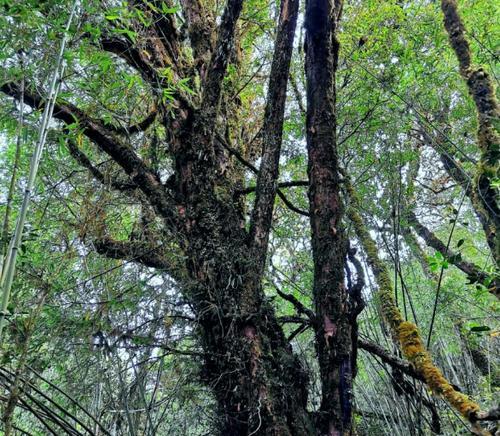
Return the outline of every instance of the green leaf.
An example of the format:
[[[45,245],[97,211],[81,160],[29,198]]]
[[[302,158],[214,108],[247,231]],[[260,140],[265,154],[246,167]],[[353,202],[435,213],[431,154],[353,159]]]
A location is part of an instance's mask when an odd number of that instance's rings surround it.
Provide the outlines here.
[[[176,13],[179,9],[179,7],[168,7],[165,2],[162,2],[162,9],[163,13],[168,14],[172,14]]]
[[[136,43],[136,39],[137,33],[125,28],[122,28],[118,29],[114,29],[114,32],[120,34],[124,34],[134,43]]]

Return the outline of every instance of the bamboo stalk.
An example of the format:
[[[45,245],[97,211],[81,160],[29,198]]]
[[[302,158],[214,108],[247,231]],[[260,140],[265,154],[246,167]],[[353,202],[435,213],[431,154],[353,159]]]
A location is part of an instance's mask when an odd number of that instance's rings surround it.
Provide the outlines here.
[[[68,41],[68,32],[77,8],[78,0],[76,0],[73,5],[68,20],[62,40],[49,90],[47,102],[45,106],[39,131],[38,140],[31,158],[29,175],[24,192],[22,205],[19,213],[14,233],[10,242],[3,266],[0,281],[0,285],[2,296],[0,310],[0,345],[2,342],[3,329],[5,325],[5,319],[15,272],[15,267],[18,250],[21,242],[28,209],[44,145],[46,140],[48,129],[48,124],[52,116],[57,95],[60,88],[60,78],[62,77],[65,67],[63,61],[63,57],[66,45]]]
[[[2,275],[2,271],[4,250],[8,240],[10,216],[14,194],[17,172],[19,168],[24,124],[24,92],[25,82],[23,77],[21,84],[21,93],[19,113],[20,113],[19,118],[15,154],[11,178],[8,191],[6,208],[2,228],[2,232],[0,238],[0,278]]]

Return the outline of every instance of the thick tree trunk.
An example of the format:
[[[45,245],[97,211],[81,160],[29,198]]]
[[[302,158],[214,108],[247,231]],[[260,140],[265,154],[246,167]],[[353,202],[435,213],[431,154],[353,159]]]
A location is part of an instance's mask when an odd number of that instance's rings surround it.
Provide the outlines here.
[[[269,85],[269,89],[261,136],[262,150],[255,200],[248,232],[242,203],[234,198],[241,181],[235,180],[230,158],[217,132],[229,120],[221,120],[227,113],[219,108],[223,92],[223,82],[235,42],[236,27],[243,5],[242,0],[228,0],[216,31],[211,16],[205,21],[202,4],[195,0],[182,0],[201,90],[193,104],[179,92],[174,116],[158,111],[168,135],[169,154],[174,163],[174,173],[164,185],[154,166],[149,165],[126,139],[123,131],[87,114],[72,104],[60,102],[55,106],[54,117],[68,125],[78,122],[83,134],[123,169],[126,184],[114,180],[112,187],[122,192],[139,191],[145,207],[150,208],[163,220],[166,233],[170,233],[186,266],[170,261],[168,249],[158,254],[150,242],[118,241],[106,236],[93,244],[98,251],[111,257],[132,259],[148,266],[163,269],[179,281],[186,299],[196,313],[197,331],[204,353],[202,378],[212,390],[218,404],[221,435],[351,435],[351,396],[353,368],[354,305],[344,284],[344,273],[348,245],[342,225],[343,207],[340,194],[335,125],[335,77],[338,49],[335,33],[342,3],[337,0],[310,0],[306,10],[309,180],[313,254],[315,263],[314,310],[308,314],[315,330],[322,388],[322,402],[316,417],[308,409],[308,375],[295,355],[262,288],[274,203],[278,185],[279,163],[288,76],[298,9],[298,0],[282,0]],[[116,54],[138,71],[155,92],[164,85],[157,70],[162,64],[145,57],[124,39],[114,38],[100,40],[101,48]],[[176,34],[174,21],[159,21],[160,29],[147,28],[147,39],[163,44],[170,60],[177,58],[179,48],[162,33]],[[70,147],[71,154],[103,184],[107,179],[78,147]],[[25,100],[33,107],[43,106],[43,97],[29,92]],[[18,86],[9,83],[1,86],[0,90],[8,95],[19,96]],[[179,67],[175,72],[182,77],[183,70]],[[154,43],[147,48],[155,52]]]
[[[270,435],[283,436],[315,434],[307,409],[308,378],[285,337],[272,308],[266,302],[261,286],[274,200],[281,134],[271,134],[271,128],[281,133],[289,65],[298,6],[295,0],[282,1],[280,21],[270,82],[270,95],[264,123],[264,147],[269,153],[262,158],[266,163],[261,170],[258,197],[263,203],[256,203],[251,234],[245,230],[244,215],[239,203],[233,200],[236,185],[225,172],[225,160],[224,151],[214,136],[220,93],[218,87],[228,59],[219,59],[216,50],[209,69],[203,104],[192,116],[188,130],[175,151],[177,208],[180,233],[184,235],[183,248],[187,258],[187,269],[190,281],[185,292],[194,307],[199,324],[199,334],[205,353],[203,379],[212,388],[218,403],[221,420],[221,435]],[[236,6],[228,9],[229,25],[233,25],[239,12]],[[221,44],[226,44],[227,35],[233,32],[229,27],[221,36]],[[274,187],[274,192],[268,193],[269,186]]]
[[[306,411],[307,395],[307,376],[297,360],[285,338],[272,309],[266,304],[262,290],[259,264],[250,253],[242,219],[223,195],[220,199],[207,187],[213,180],[202,177],[203,168],[200,163],[192,166],[193,176],[188,184],[189,207],[183,212],[186,239],[185,249],[188,260],[188,272],[193,284],[186,289],[186,293],[192,302],[199,321],[199,331],[206,357],[203,377],[206,383],[213,388],[223,422],[222,434],[233,435],[259,434],[264,435],[280,435],[311,434],[309,418]]]

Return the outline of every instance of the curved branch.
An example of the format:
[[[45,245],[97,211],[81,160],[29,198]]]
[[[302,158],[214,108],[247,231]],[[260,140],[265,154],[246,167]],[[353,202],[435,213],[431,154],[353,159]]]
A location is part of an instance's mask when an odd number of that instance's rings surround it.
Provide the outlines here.
[[[140,49],[134,45],[131,41],[113,36],[105,36],[99,40],[98,45],[102,50],[115,54],[138,72],[144,80],[147,83],[157,92],[163,87],[171,87],[171,82],[161,74],[161,69],[169,66],[161,56],[156,53],[157,47],[153,44],[148,45],[149,51],[144,49]],[[176,89],[173,96],[176,100],[185,110],[192,110],[192,105],[188,98],[181,93],[179,89]],[[155,52],[155,56],[150,55],[150,51]],[[157,58],[155,62],[153,57]]]
[[[348,209],[348,216],[352,223],[360,243],[367,257],[367,262],[373,272],[378,288],[379,304],[385,321],[391,329],[392,333],[399,343],[400,348],[404,356],[413,366],[416,371],[424,378],[426,383],[436,395],[442,396],[463,416],[473,423],[476,416],[481,410],[478,404],[465,395],[457,391],[443,375],[433,362],[431,355],[425,346],[420,333],[416,325],[404,319],[394,299],[394,291],[388,268],[380,258],[376,244],[364,223],[363,219],[357,210],[360,203],[347,175],[344,172],[344,181],[351,203]]]
[[[126,127],[118,129],[121,133],[127,135],[131,135],[137,133],[146,131],[154,122],[158,115],[158,111],[155,107],[142,121],[136,124]]]
[[[259,171],[253,164],[244,159],[242,155],[236,150],[229,146],[224,139],[220,134],[216,133],[216,137],[222,146],[237,158],[245,167],[249,169],[256,175]],[[305,211],[298,208],[291,203],[280,189],[278,189],[277,194],[279,197],[289,209],[301,215],[309,217],[309,213]],[[243,191],[236,191],[234,195],[238,195]],[[308,182],[305,183],[308,185]]]
[[[57,102],[54,107],[53,117],[69,125],[77,124],[85,135],[116,162],[146,196],[151,204],[164,219],[172,226],[175,221],[174,209],[170,198],[156,173],[151,170],[129,145],[125,144],[100,120],[91,117],[75,106],[69,103]],[[40,95],[25,91],[24,96],[25,103],[35,108],[43,107],[44,101]],[[19,98],[19,87],[13,83],[7,83],[0,86],[0,91],[14,98]]]
[[[295,297],[282,291],[276,286],[275,287],[276,292],[279,296],[292,304],[296,309],[298,314],[301,315],[303,312],[308,317],[311,323],[316,323],[316,315],[312,310],[308,308]]]
[[[126,61],[126,63],[139,72],[146,82],[150,83],[154,87],[159,87],[161,80],[155,69],[148,61],[147,57],[129,41],[124,39],[112,36],[108,36],[100,39],[99,42],[99,47],[103,50],[114,54]]]

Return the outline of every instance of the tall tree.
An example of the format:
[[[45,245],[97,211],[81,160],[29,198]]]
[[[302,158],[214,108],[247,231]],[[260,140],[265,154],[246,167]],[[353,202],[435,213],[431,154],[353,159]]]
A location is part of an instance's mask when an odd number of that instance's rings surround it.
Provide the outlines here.
[[[307,120],[306,124],[308,153],[309,197],[314,265],[313,297],[317,322],[315,326],[316,342],[321,376],[322,398],[318,419],[319,434],[350,434],[352,415],[352,381],[353,369],[352,355],[353,351],[352,322],[356,304],[354,300],[349,301],[344,274],[347,252],[347,243],[343,220],[343,202],[340,192],[340,179],[336,132],[335,81],[338,60],[339,44],[336,35],[342,10],[342,1],[308,0],[306,7],[305,21],[306,35],[305,43],[307,88]]]
[[[423,382],[475,425],[474,431],[488,435],[476,422],[494,416],[480,411],[479,405],[451,384],[435,366],[416,326],[406,312],[406,299],[413,305],[400,258],[417,247],[421,266],[428,262],[409,228],[400,232],[413,242],[399,251],[400,207],[412,203],[412,198],[400,199],[403,167],[418,162],[412,176],[418,179],[421,166],[432,173],[432,164],[421,164],[421,153],[412,151],[414,119],[402,133],[398,114],[385,127],[387,112],[397,105],[384,100],[383,92],[399,97],[394,70],[398,61],[376,39],[390,38],[401,26],[406,9],[391,4],[367,24],[384,30],[369,42],[362,15],[343,16],[343,8],[364,6],[343,4],[342,0],[307,0],[304,6],[304,40],[294,37],[301,13],[298,0],[285,0],[270,5],[260,0],[229,0],[224,4],[203,0],[84,2],[65,57],[68,66],[52,116],[59,122],[50,135],[72,172],[59,183],[43,182],[63,199],[72,219],[58,215],[57,223],[77,241],[64,233],[54,253],[63,253],[55,277],[68,261],[67,281],[75,282],[72,272],[85,246],[106,258],[123,261],[123,282],[157,295],[153,309],[145,299],[131,308],[136,326],[120,329],[110,314],[124,296],[91,279],[53,287],[64,305],[68,289],[79,295],[78,303],[90,308],[73,324],[90,336],[90,352],[98,356],[98,368],[117,359],[115,385],[120,387],[108,429],[100,421],[102,386],[112,393],[111,376],[96,371],[95,416],[79,405],[99,431],[119,431],[126,426],[130,434],[139,434],[142,425],[155,435],[153,398],[162,379],[159,368],[149,405],[147,363],[163,351],[201,362],[197,381],[208,387],[218,417],[216,430],[222,435],[350,435],[356,433],[354,396],[358,346],[392,368],[394,392],[415,402],[415,416],[423,404],[431,415],[433,432],[441,427],[434,403],[404,377]],[[26,325],[14,320],[11,327],[12,343],[21,344],[23,358],[14,375],[6,369],[0,370],[0,383],[10,391],[6,419],[9,429],[15,425],[14,405],[32,414],[53,434],[52,426],[77,435],[80,424],[68,407],[55,413],[29,391],[38,389],[21,370],[30,371],[28,353],[40,307]],[[4,23],[14,23],[20,44],[31,38],[33,66],[49,52],[52,39],[57,37],[67,5],[47,1],[38,5],[6,2]],[[5,48],[6,73],[0,84],[3,94],[32,108],[22,119],[28,126],[47,103],[44,88],[45,71],[14,65],[19,46]],[[478,188],[465,189],[486,233],[487,244],[494,252],[494,224],[492,190],[493,128],[473,89],[478,108],[483,168]],[[407,362],[359,336],[357,319],[364,307],[361,295],[365,275],[377,284],[367,296],[383,316],[390,331],[387,349],[398,343]],[[427,243],[442,252],[442,273],[449,250],[421,221],[413,204],[409,221]],[[497,284],[493,274],[455,256],[453,262],[473,280]],[[463,178],[440,143],[446,143],[448,133],[440,131],[435,145],[446,170],[463,189]],[[314,353],[298,353],[296,337],[308,331],[313,331]],[[117,347],[143,347],[123,369]],[[285,255],[290,268],[274,283],[271,272]],[[293,251],[278,235],[300,231]],[[44,275],[35,269],[28,280],[48,290]],[[162,272],[161,285],[151,285],[144,271]],[[349,63],[370,54],[376,53],[360,70]],[[394,254],[386,239],[388,221],[393,224]],[[72,184],[71,177],[83,171],[93,180]],[[295,187],[308,187],[308,200],[291,192]],[[421,112],[404,100],[404,116]],[[283,210],[287,209],[285,223],[276,228],[276,218]],[[196,338],[192,351],[177,347],[192,338]],[[447,30],[463,25],[450,23],[449,11],[444,6]],[[194,434],[200,423],[190,422],[185,432]],[[462,73],[470,81],[475,72],[463,66]],[[93,298],[85,296],[87,281],[92,283]],[[144,412],[144,424],[129,408]],[[134,276],[130,263],[145,267]],[[342,37],[346,46],[344,58],[339,57]],[[45,319],[50,327],[56,303]],[[419,94],[420,82],[407,92]],[[285,138],[294,145],[283,152]],[[420,139],[432,136],[426,131],[418,133]],[[123,381],[133,371],[133,384]],[[182,330],[184,342],[173,339]],[[292,90],[299,110],[291,103]],[[308,156],[301,161],[303,144]],[[284,282],[295,291],[282,290]],[[376,325],[377,334],[388,327]],[[430,126],[421,120],[420,130]],[[414,68],[419,59],[410,58]]]

